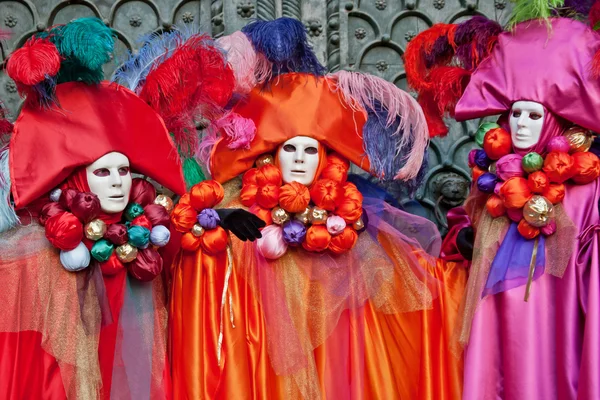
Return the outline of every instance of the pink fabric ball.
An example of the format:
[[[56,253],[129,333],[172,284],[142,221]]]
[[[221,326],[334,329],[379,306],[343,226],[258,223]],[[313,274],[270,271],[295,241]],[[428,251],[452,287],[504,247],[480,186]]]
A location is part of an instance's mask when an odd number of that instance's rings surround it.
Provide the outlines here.
[[[346,227],[346,223],[344,219],[341,217],[334,215],[329,217],[328,218],[326,224],[328,232],[333,236],[337,235],[343,232],[343,231]]]
[[[268,226],[261,231],[262,237],[255,242],[258,251],[267,259],[275,260],[281,257],[286,253],[288,246],[283,237],[283,230],[281,226],[273,224]]]
[[[561,152],[568,153],[570,149],[570,145],[568,140],[566,137],[562,136],[558,136],[553,138],[549,141],[547,145],[547,149],[546,149],[548,153],[553,152]]]
[[[515,154],[510,154],[500,158],[496,164],[496,174],[501,180],[505,181],[513,177],[521,177],[525,175],[525,173],[522,167],[522,156]]]

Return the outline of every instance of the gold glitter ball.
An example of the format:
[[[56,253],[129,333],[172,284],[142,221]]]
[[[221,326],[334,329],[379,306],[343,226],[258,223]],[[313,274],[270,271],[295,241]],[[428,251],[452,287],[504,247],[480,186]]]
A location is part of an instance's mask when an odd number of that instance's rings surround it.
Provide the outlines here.
[[[259,156],[256,160],[256,167],[259,168],[267,164],[274,164],[274,157],[270,154],[266,154]]]
[[[290,220],[290,214],[280,207],[276,207],[272,209],[271,214],[272,219],[274,224],[281,225]]]
[[[196,237],[199,237],[203,235],[204,233],[204,229],[201,225],[197,224],[196,224],[192,227],[191,231],[192,235]]]
[[[170,214],[174,207],[174,205],[173,201],[170,197],[163,195],[158,195],[154,201],[154,204],[162,205],[167,211]]]
[[[527,202],[523,209],[523,218],[532,226],[539,228],[546,226],[550,221],[554,219],[554,209],[552,203],[544,197],[539,195],[535,195]]]
[[[309,216],[311,211],[311,207],[307,207],[302,213],[298,213],[294,215],[294,219],[306,225],[309,223]]]
[[[590,131],[578,126],[574,126],[567,131],[565,135],[570,145],[570,152],[587,152],[590,148],[594,139],[593,135]]]
[[[313,207],[310,212],[309,217],[309,222],[315,225],[324,224],[326,223],[328,216],[328,214],[326,210],[321,209],[317,207]]]
[[[353,225],[353,227],[356,231],[360,231],[360,230],[364,229],[365,226],[363,221],[361,217],[360,219],[356,221]]]
[[[102,238],[106,232],[107,228],[106,224],[101,219],[95,219],[85,225],[84,230],[86,238],[90,240],[96,241]]]
[[[138,251],[137,248],[128,243],[126,243],[117,247],[115,251],[118,259],[124,263],[128,263],[136,259]]]

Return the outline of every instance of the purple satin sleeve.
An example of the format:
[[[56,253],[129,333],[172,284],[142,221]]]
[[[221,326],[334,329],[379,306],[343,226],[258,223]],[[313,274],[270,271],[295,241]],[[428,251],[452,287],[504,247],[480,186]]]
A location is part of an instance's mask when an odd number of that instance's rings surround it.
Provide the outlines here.
[[[459,232],[463,229],[471,226],[471,221],[466,211],[463,207],[457,207],[450,210],[447,215],[449,230],[442,244],[440,256],[443,260],[448,261],[460,262],[466,260],[461,254],[458,249],[456,240]]]

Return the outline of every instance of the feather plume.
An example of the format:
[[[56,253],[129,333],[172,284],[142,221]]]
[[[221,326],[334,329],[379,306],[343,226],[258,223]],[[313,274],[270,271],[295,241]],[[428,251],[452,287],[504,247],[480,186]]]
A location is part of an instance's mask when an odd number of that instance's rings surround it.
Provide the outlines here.
[[[579,14],[584,15],[588,15],[594,3],[594,0],[564,0],[564,7],[572,10]]]
[[[421,108],[414,98],[391,83],[377,77],[356,72],[339,71],[332,75],[336,83],[336,87],[347,104],[357,110],[372,110],[378,118],[385,118],[383,123],[388,135],[393,136],[394,140],[393,152],[395,157],[401,158],[404,164],[395,174],[394,178],[406,180],[416,177],[420,168],[425,150],[429,141],[426,121]],[[385,110],[384,114],[381,110]]]
[[[521,22],[538,19],[547,20],[552,16],[555,9],[563,7],[565,0],[511,0],[515,3],[511,15],[509,25],[511,29],[517,24]]]
[[[482,16],[475,16],[470,19],[458,25],[454,36],[456,45],[456,57],[465,69],[470,71],[474,70],[479,64],[484,59],[489,55],[498,36],[503,30],[499,23]]]
[[[431,86],[427,73],[428,69],[435,64],[444,63],[449,61],[448,50],[445,45],[443,37],[445,37],[450,47],[454,49],[455,45],[454,40],[454,33],[457,25],[449,24],[435,24],[430,28],[420,33],[409,42],[404,55],[406,76],[409,86],[418,91]],[[438,55],[442,60],[435,59],[434,50],[438,42],[437,49]],[[442,52],[438,49],[442,46]]]
[[[595,30],[599,30],[600,28],[600,0],[596,0],[596,1],[593,5],[590,10],[588,19],[589,19],[590,26]]]
[[[251,119],[245,118],[234,112],[230,112],[220,119],[215,122],[214,126],[218,129],[220,129],[228,141],[228,148],[233,150],[240,149],[250,149],[250,144],[255,137],[256,133],[256,127],[254,121]]]
[[[434,69],[430,72],[430,76],[433,82],[435,82],[434,97],[440,115],[447,113],[453,117],[456,104],[462,95],[470,79],[470,72],[460,67],[452,67],[442,66]]]
[[[217,143],[221,138],[218,127],[213,123],[204,131],[204,134],[196,150],[195,157],[197,159],[204,165],[209,173],[212,173],[210,169],[210,159],[212,150]]]
[[[242,31],[249,39],[257,52],[263,54],[269,62],[273,64],[272,71],[274,75],[290,72],[301,72],[310,73],[317,76],[325,75],[326,68],[320,64],[309,43],[304,25],[300,21],[290,18],[283,17],[272,21],[256,21],[244,27]]]
[[[270,78],[272,73],[272,65],[263,54],[254,52],[252,44],[244,33],[237,31],[232,34],[220,38],[216,40],[217,45],[221,47],[226,53],[228,62],[232,68],[236,79],[235,92],[245,94],[250,92],[254,86],[264,82]]]
[[[11,202],[11,181],[9,167],[9,151],[8,146],[6,146],[0,150],[0,233],[4,232],[18,225],[20,222],[18,217]]]
[[[192,31],[187,32],[178,30],[173,31],[161,33],[153,33],[142,38],[143,45],[135,56],[131,54],[118,70],[115,71],[112,80],[124,86],[138,94],[147,76],[154,65],[170,57],[175,50],[194,34]]]
[[[168,58],[156,62],[151,68],[140,91],[140,97],[149,103],[163,118],[168,129],[172,133],[182,155],[187,157],[194,153],[196,149],[198,138],[195,126],[195,122],[200,116],[212,120],[222,115],[222,109],[228,102],[231,97],[234,85],[234,77],[231,68],[227,66],[223,56],[219,50],[212,46],[209,37],[201,35],[194,35],[175,49]]]
[[[55,43],[61,55],[67,59],[70,59],[80,67],[93,71],[101,70],[103,65],[109,62],[114,49],[114,34],[111,28],[107,27],[99,18],[80,18],[66,24],[60,30],[60,35],[55,37],[59,39]]]

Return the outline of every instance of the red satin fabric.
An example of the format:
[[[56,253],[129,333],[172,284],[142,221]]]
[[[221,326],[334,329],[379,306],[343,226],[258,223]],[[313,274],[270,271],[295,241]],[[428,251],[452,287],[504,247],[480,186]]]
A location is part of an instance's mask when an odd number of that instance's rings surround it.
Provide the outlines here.
[[[0,332],[0,399],[20,399],[59,400],[66,399],[66,396],[58,364],[55,358],[42,349],[41,344],[42,336],[40,332],[26,331],[10,333]]]

